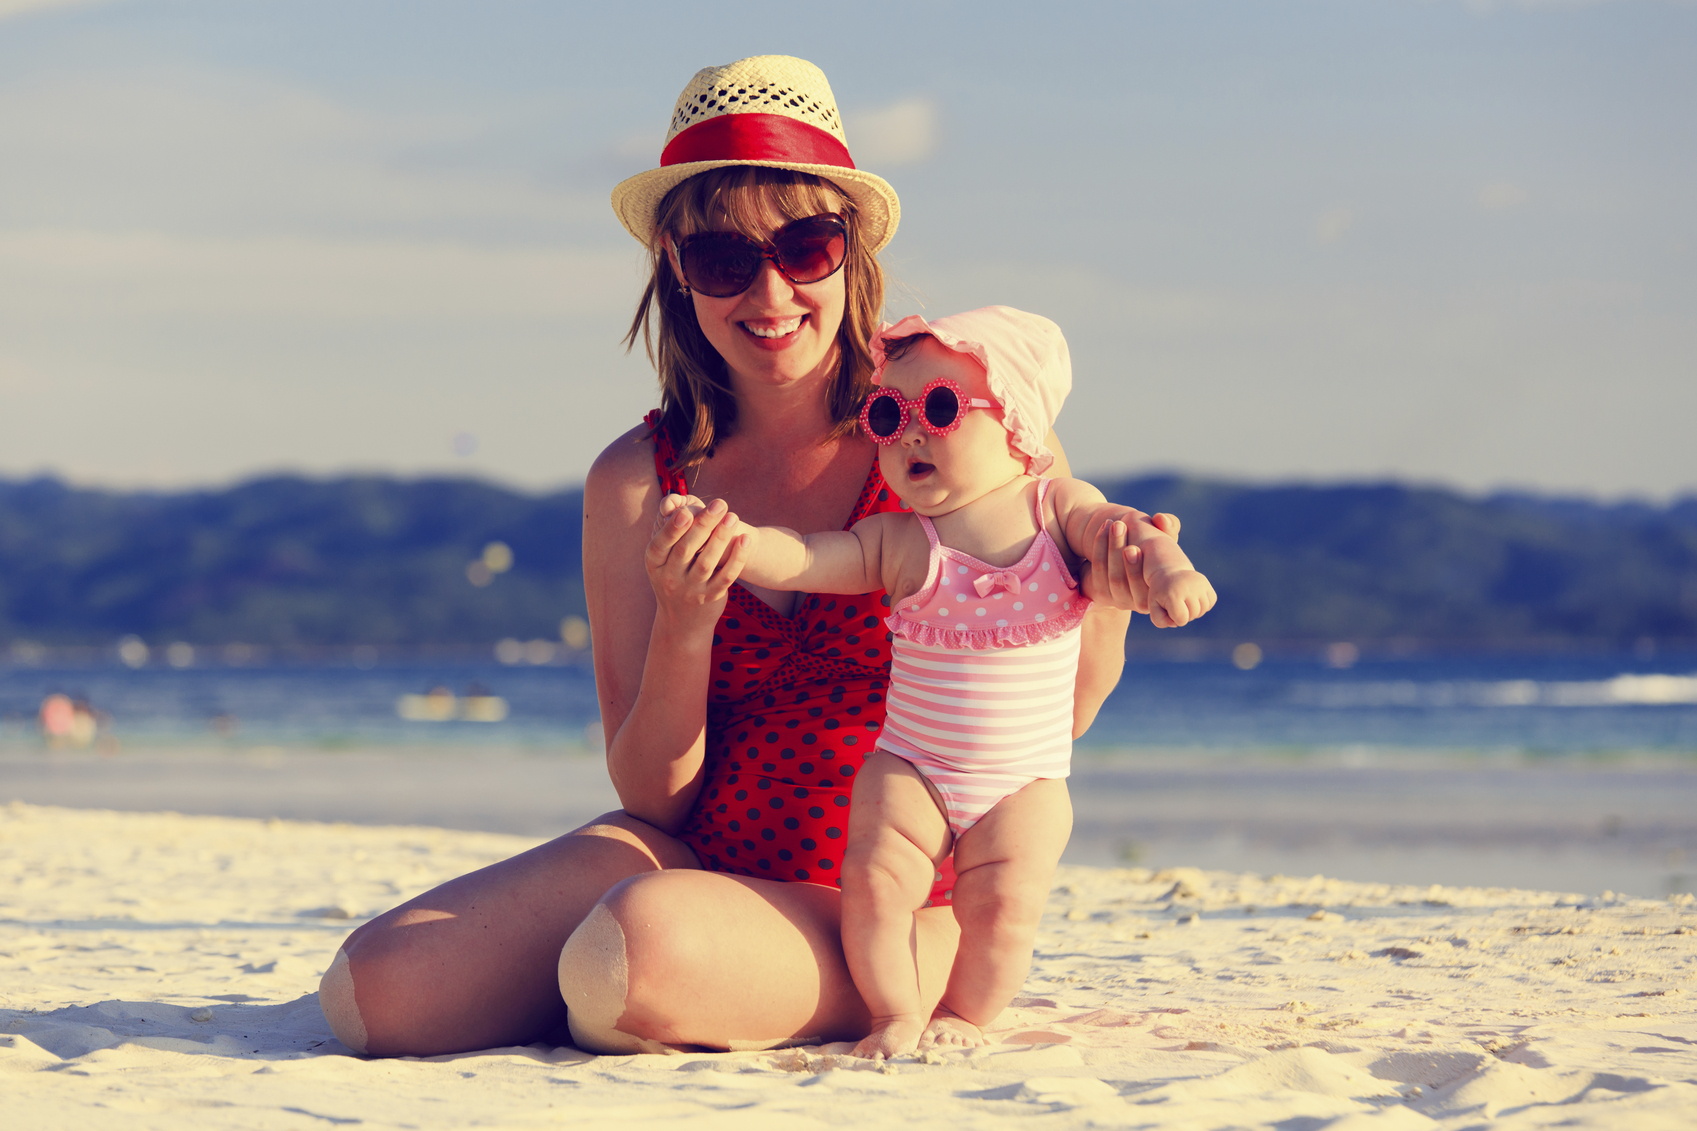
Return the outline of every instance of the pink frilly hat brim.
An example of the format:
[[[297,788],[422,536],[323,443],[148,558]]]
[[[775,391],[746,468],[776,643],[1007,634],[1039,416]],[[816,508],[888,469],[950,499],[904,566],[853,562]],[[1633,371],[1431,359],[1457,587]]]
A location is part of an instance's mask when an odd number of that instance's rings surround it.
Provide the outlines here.
[[[1026,456],[1029,474],[1042,475],[1056,459],[1045,443],[1073,382],[1068,348],[1060,328],[1048,318],[1004,306],[993,306],[928,321],[917,314],[880,327],[871,344],[877,381],[885,364],[884,342],[927,333],[949,349],[972,356],[986,372],[991,396],[1003,410],[1003,420],[1016,450]]]

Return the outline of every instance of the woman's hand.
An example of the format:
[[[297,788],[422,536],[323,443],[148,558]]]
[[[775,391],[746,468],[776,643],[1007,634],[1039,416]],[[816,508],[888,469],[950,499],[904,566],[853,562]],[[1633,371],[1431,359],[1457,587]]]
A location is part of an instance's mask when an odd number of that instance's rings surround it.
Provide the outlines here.
[[[706,505],[693,496],[673,495],[663,498],[657,515],[655,528],[644,555],[645,566],[658,603],[657,617],[670,621],[673,628],[686,632],[710,630],[723,610],[730,586],[738,579],[747,556],[746,539],[737,537],[738,519],[719,498]]]
[[[1143,575],[1141,552],[1137,546],[1129,544],[1127,526],[1123,521],[1104,522],[1082,565],[1081,588],[1085,596],[1099,604],[1144,613],[1150,613],[1149,591]],[[1176,515],[1160,513],[1145,519],[1163,533],[1177,540],[1181,525]]]

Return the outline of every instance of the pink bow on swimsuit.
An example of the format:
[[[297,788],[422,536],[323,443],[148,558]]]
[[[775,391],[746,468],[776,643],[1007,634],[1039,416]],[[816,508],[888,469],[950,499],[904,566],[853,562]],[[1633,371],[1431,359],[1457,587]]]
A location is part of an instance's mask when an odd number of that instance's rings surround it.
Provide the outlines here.
[[[973,586],[980,598],[987,597],[993,592],[999,589],[1006,592],[1016,594],[1020,591],[1020,580],[1013,571],[998,571],[979,576],[973,580]]]

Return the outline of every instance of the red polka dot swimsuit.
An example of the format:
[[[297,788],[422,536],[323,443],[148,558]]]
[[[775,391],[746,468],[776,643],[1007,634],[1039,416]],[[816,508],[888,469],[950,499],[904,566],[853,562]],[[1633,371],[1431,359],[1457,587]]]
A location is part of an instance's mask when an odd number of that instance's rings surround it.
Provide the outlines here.
[[[785,617],[739,584],[732,587],[713,639],[708,695],[704,777],[695,808],[680,836],[708,870],[782,881],[799,881],[839,886],[853,778],[875,746],[885,718],[885,692],[890,670],[890,636],[883,623],[891,604],[883,591],[857,595],[802,595],[795,617]],[[847,525],[901,506],[874,463]],[[663,491],[688,492],[683,476],[669,469],[674,450],[664,432],[655,432],[655,464]],[[928,904],[948,904],[954,880],[952,861],[945,861]],[[656,411],[644,421],[653,429],[659,421]]]

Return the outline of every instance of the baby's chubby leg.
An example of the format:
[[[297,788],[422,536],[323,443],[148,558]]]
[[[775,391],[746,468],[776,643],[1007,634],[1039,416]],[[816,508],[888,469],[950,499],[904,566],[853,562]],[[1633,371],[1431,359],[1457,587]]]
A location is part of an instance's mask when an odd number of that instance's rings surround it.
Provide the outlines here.
[[[948,827],[922,775],[909,763],[880,749],[869,756],[856,776],[842,874],[842,938],[847,965],[872,1018],[871,1033],[853,1051],[858,1057],[893,1056],[914,1050],[925,1026],[930,1004],[923,998],[916,967],[915,912],[924,904],[934,880],[935,864],[947,854],[950,838]]]
[[[981,1027],[992,1022],[1021,988],[1029,971],[1035,933],[1048,897],[1054,871],[1070,835],[1073,813],[1064,779],[1038,779],[1000,801],[987,815],[958,837],[955,847],[954,911],[961,928],[961,940],[947,989],[922,1042],[926,1047],[982,1044]]]

